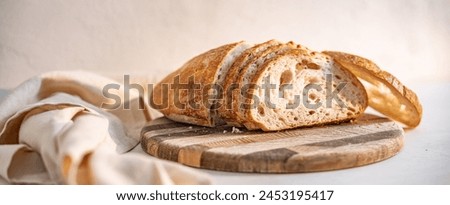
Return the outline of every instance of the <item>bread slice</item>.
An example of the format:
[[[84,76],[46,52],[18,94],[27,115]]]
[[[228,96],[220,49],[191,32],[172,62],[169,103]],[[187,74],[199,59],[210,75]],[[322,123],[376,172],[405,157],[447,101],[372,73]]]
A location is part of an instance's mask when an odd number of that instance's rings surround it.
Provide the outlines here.
[[[261,129],[265,131],[274,131],[306,126],[351,120],[361,115],[367,106],[367,95],[362,85],[354,75],[337,64],[331,57],[305,49],[294,49],[269,60],[258,68],[250,83],[255,85],[255,88],[249,90],[249,98],[245,99],[247,109],[245,109],[244,116],[246,120],[245,125],[248,129]],[[268,84],[273,85],[273,87],[264,86]]]
[[[170,74],[155,86],[151,95],[151,101],[152,107],[158,110],[170,119],[181,122],[211,127],[216,125],[218,118],[216,111],[212,108],[221,94],[220,89],[211,89],[215,86],[221,86],[232,64],[239,55],[252,45],[243,42],[229,44],[210,50],[191,59],[180,68]]]
[[[247,118],[243,115],[246,109],[245,106],[242,106],[246,99],[248,94],[248,90],[252,89],[254,85],[250,84],[251,80],[262,64],[271,59],[289,50],[297,48],[301,48],[301,46],[296,44],[292,42],[289,42],[285,44],[274,45],[265,50],[261,52],[246,65],[242,70],[242,74],[237,78],[237,82],[239,82],[239,92],[235,93],[234,100],[234,104],[239,105],[234,107],[234,120],[238,125],[243,125],[247,122]]]
[[[223,89],[225,93],[224,100],[222,104],[218,106],[218,112],[223,120],[227,122],[227,124],[241,128],[242,124],[236,122],[236,114],[237,104],[235,104],[234,100],[239,94],[239,81],[237,80],[242,74],[244,69],[249,63],[253,59],[261,53],[268,49],[269,47],[277,45],[281,45],[282,43],[276,40],[269,40],[269,41],[259,44],[249,48],[242,53],[235,61],[232,65],[227,74],[225,80],[223,84]]]
[[[360,78],[369,96],[369,106],[370,106],[381,113],[395,120],[404,124],[409,127],[415,127],[419,125],[422,117],[422,107],[416,94],[401,83],[399,80],[389,73],[380,69],[376,64],[369,60],[362,57],[347,53],[332,51],[323,51],[323,53],[329,55],[342,65],[342,66],[350,71]]]

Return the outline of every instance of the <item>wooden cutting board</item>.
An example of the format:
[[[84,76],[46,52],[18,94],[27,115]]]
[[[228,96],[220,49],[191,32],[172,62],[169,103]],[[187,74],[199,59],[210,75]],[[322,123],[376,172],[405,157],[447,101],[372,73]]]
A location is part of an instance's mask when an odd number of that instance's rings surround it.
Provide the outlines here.
[[[301,128],[277,132],[247,131],[242,129],[238,131],[226,126],[214,128],[203,127],[174,122],[165,118],[156,119],[142,129],[142,139],[141,144],[144,150],[152,156],[181,163],[189,166],[217,170],[239,172],[280,173],[297,172],[308,172],[341,169],[364,165],[380,161],[393,156],[400,151],[403,145],[403,129],[396,123],[386,118],[367,114],[353,122],[317,127]]]

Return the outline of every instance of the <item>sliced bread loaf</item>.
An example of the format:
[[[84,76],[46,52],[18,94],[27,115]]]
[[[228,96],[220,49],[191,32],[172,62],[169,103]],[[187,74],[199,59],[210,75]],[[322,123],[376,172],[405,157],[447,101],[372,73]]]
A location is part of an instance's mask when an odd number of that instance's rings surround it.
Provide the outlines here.
[[[156,85],[151,96],[152,107],[160,111],[170,119],[181,122],[211,127],[225,123],[235,126],[271,131],[343,121],[353,119],[362,114],[367,105],[367,95],[364,88],[355,76],[347,70],[343,69],[330,57],[324,54],[314,52],[293,42],[283,43],[275,40],[272,40],[253,46],[243,42],[229,44],[213,49],[197,56],[190,60],[180,68],[169,75]]]

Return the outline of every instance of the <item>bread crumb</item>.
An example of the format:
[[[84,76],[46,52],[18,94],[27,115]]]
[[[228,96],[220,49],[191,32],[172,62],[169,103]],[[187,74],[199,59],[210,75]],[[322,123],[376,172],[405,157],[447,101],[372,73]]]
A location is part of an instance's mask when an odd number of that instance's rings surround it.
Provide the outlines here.
[[[223,133],[227,133],[227,130],[223,130]]]
[[[189,129],[193,129],[193,127],[191,126],[189,126]]]
[[[236,127],[232,127],[232,131],[230,132],[235,133],[242,133],[242,131],[241,131],[237,128]]]

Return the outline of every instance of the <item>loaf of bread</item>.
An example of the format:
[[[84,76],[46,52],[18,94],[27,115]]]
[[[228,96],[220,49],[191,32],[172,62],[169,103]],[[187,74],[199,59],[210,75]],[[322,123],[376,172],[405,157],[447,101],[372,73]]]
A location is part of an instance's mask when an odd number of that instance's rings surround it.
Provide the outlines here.
[[[224,124],[255,130],[274,131],[321,124],[334,123],[355,119],[363,113],[368,103],[366,91],[356,76],[337,63],[329,55],[312,51],[305,47],[292,42],[284,43],[275,40],[271,40],[260,44],[254,45],[243,42],[229,44],[210,50],[191,59],[180,68],[170,74],[154,87],[151,98],[152,106],[170,119],[181,122],[212,127]]]

